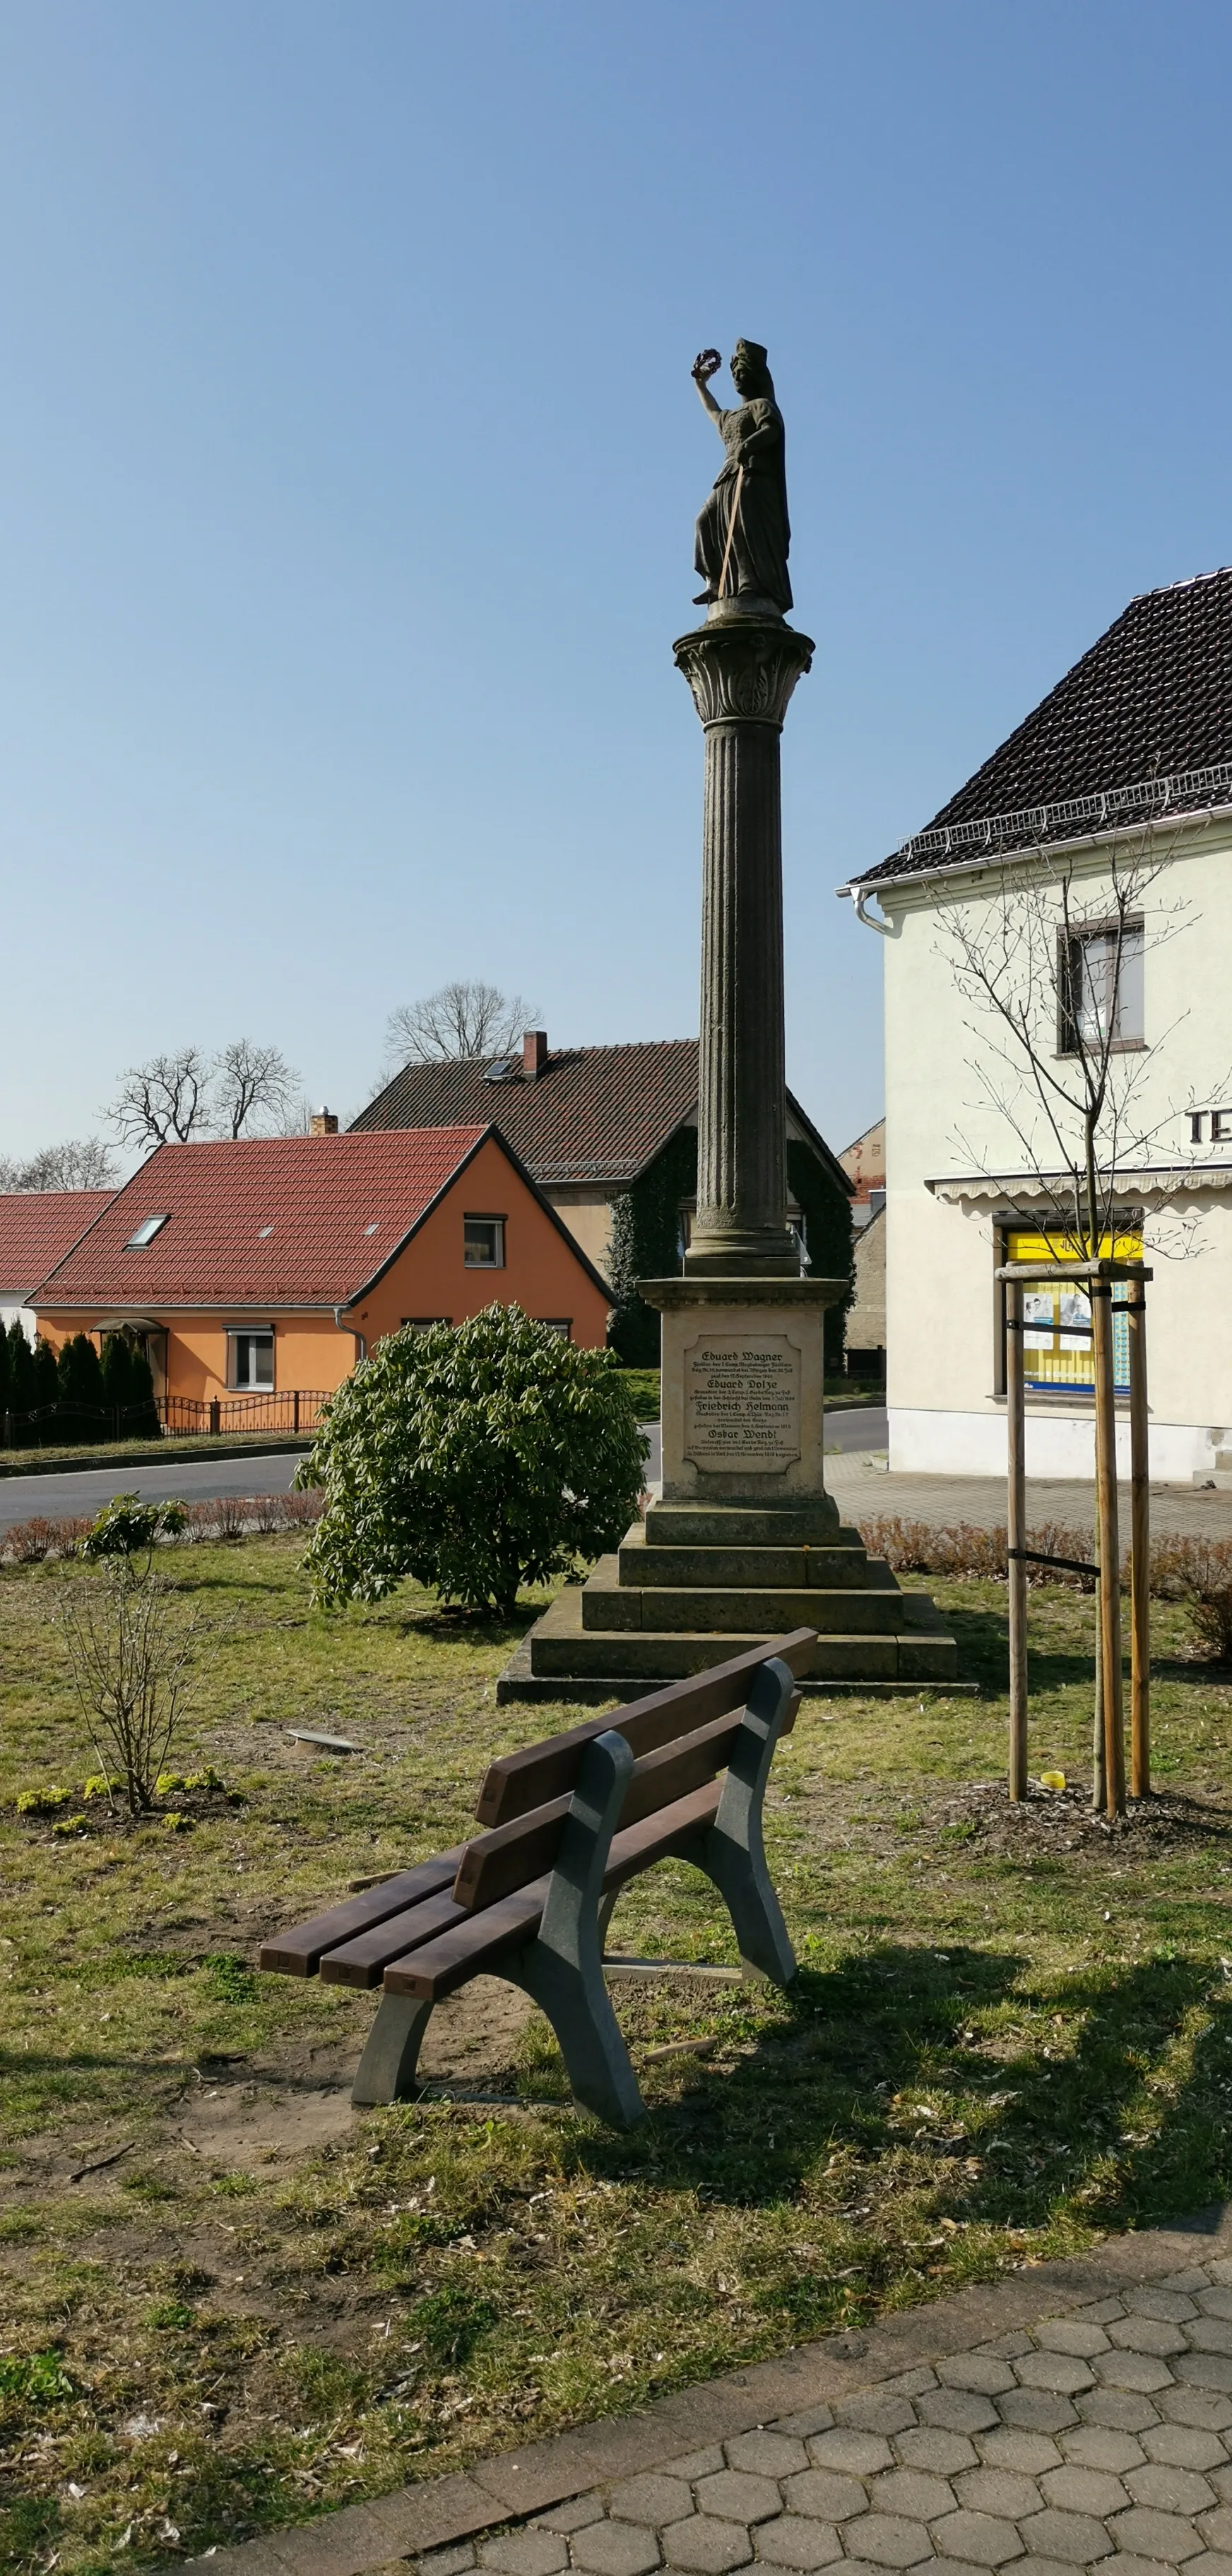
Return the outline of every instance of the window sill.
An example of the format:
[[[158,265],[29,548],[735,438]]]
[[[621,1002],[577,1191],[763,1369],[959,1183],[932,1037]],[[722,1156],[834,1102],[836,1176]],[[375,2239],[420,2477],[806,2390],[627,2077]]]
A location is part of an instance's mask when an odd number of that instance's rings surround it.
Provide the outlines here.
[[[1094,1390],[1076,1388],[1068,1390],[1059,1388],[1051,1392],[1027,1389],[1025,1397],[1025,1409],[1028,1414],[1034,1412],[1044,1416],[1063,1408],[1072,1409],[1094,1416]],[[1130,1409],[1129,1392],[1116,1392],[1114,1399],[1114,1410],[1128,1416]],[[1008,1401],[1003,1390],[991,1394],[989,1400],[1002,1409]]]
[[[1148,1051],[1148,1042],[1144,1039],[1114,1041],[1109,1048],[1109,1055],[1119,1055],[1127,1053]],[[1053,1061],[1061,1062],[1075,1062],[1080,1061],[1078,1048],[1055,1050]]]

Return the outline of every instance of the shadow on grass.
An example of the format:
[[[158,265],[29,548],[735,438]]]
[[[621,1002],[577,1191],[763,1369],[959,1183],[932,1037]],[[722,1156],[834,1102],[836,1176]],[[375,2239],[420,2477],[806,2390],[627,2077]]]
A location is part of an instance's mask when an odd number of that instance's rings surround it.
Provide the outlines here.
[[[889,2162],[906,2148],[915,2158],[914,2192],[932,2187],[937,2216],[996,2230],[1038,2230],[1072,2202],[1085,2224],[1113,2230],[1184,2215],[1232,2192],[1232,2155],[1225,2111],[1232,2088],[1232,2001],[1199,1961],[1160,1956],[1130,1968],[1064,1975],[1049,1987],[1034,1969],[1021,2008],[1081,2022],[1073,2052],[1044,2061],[1045,2037],[993,2062],[964,2037],[971,2014],[1022,1994],[1017,1964],[1005,1955],[955,1945],[948,1953],[886,1945],[825,1974],[803,1969],[748,2055],[730,2072],[701,2068],[677,2103],[655,2106],[645,2128],[623,2137],[591,2136],[581,2150],[582,2162],[599,2175],[647,2175],[718,2201],[761,2205],[794,2199],[815,2175],[822,2150],[853,2149],[862,2166],[864,2195],[895,2186]],[[962,2109],[922,2123],[901,2100],[913,2089],[946,2091]],[[1186,2065],[1166,2066],[1194,2015],[1205,2020]]]

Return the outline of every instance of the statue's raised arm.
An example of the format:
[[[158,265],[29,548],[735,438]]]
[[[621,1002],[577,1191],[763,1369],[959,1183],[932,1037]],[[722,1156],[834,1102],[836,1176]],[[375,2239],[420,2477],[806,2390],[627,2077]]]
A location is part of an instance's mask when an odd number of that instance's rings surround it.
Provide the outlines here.
[[[696,358],[691,372],[704,406],[715,420],[726,450],[724,466],[696,523],[695,568],[705,584],[695,604],[711,606],[730,601],[736,613],[782,615],[793,606],[787,566],[790,538],[786,489],[784,428],[763,346],[741,339],[737,343],[729,368],[740,405],[723,410],[710,392],[710,380],[721,363],[717,350],[707,349]]]

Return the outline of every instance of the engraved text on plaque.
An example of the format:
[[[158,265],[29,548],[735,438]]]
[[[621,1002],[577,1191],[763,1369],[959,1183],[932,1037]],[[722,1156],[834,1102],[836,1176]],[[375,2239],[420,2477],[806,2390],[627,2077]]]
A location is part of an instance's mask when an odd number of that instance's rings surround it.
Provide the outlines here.
[[[723,1473],[772,1472],[800,1458],[801,1352],[784,1333],[703,1335],[684,1350],[685,1455],[698,1468]]]

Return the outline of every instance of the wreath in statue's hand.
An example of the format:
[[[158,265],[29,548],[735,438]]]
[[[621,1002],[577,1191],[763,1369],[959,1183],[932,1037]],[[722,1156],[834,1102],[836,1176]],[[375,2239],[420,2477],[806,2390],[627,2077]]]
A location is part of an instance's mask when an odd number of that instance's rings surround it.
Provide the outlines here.
[[[696,358],[691,372],[695,381],[706,382],[717,372],[722,363],[721,354],[716,348],[706,348]]]

